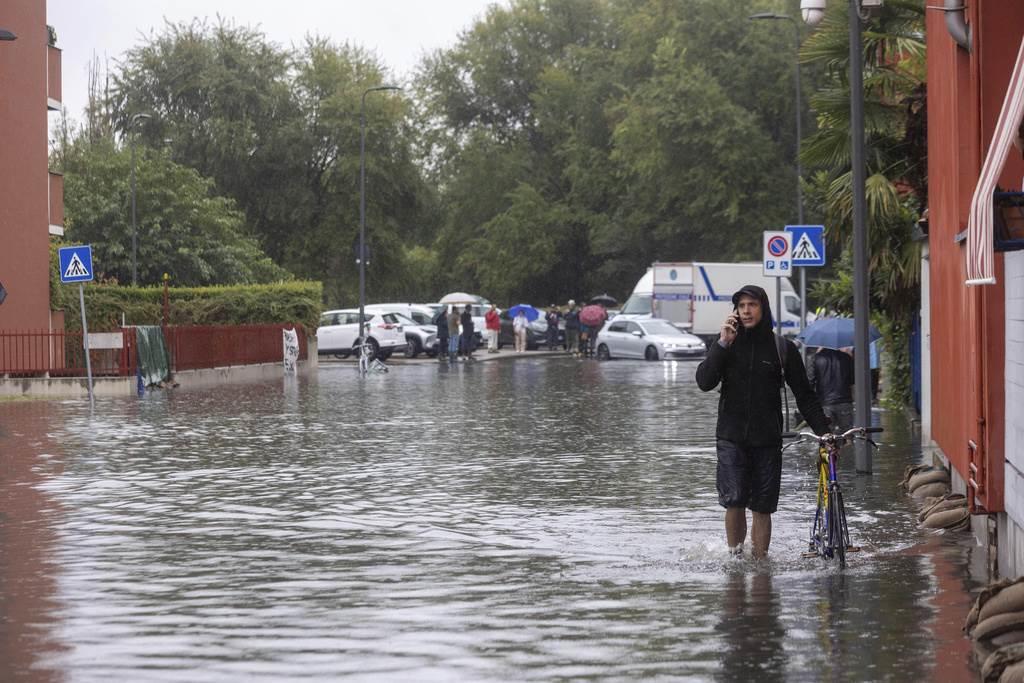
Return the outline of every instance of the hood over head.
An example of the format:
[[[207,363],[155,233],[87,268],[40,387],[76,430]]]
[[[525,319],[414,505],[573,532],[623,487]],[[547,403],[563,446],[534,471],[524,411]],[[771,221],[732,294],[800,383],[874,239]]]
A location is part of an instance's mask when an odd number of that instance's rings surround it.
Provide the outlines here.
[[[762,316],[761,320],[753,331],[761,333],[766,332],[771,332],[774,326],[774,321],[768,296],[765,290],[761,287],[756,285],[748,284],[733,294],[732,301],[734,308],[738,305],[741,296],[745,295],[755,299],[759,300],[762,310]]]

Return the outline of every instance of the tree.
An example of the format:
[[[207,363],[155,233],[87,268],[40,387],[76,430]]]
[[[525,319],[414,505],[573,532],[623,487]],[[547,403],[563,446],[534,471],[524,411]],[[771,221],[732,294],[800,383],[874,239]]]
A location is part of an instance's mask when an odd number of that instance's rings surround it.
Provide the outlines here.
[[[156,285],[166,272],[177,286],[246,283],[266,283],[292,279],[289,273],[272,262],[259,248],[256,242],[243,234],[244,219],[232,200],[215,195],[213,183],[192,169],[173,163],[165,153],[144,148],[138,151],[136,170],[137,178],[138,282],[142,285]],[[132,278],[132,230],[130,218],[130,153],[109,140],[90,143],[84,136],[63,150],[67,238],[92,244],[97,272],[104,278],[128,284]]]
[[[864,70],[866,189],[871,304],[886,335],[886,347],[891,359],[887,396],[900,405],[909,404],[909,335],[913,318],[920,306],[920,250],[912,232],[926,201],[926,149],[921,132],[925,117],[924,10],[919,3],[903,0],[889,0],[864,36]],[[819,131],[807,141],[802,159],[817,170],[812,175],[809,198],[827,218],[829,240],[849,251],[852,237],[852,207],[849,106],[847,16],[844,7],[831,7],[820,29],[804,44],[802,59],[825,66],[826,81],[811,100],[818,114]],[[820,282],[815,291],[827,304],[842,311],[852,311],[852,277],[843,274],[833,282]],[[840,264],[841,271],[851,268],[848,258]]]

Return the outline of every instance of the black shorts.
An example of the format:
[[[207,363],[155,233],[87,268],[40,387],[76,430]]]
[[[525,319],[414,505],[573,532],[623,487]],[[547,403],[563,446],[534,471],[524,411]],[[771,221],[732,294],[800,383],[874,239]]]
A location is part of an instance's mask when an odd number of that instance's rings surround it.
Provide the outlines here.
[[[760,513],[773,513],[777,510],[781,481],[781,446],[757,447],[746,446],[718,438],[716,481],[720,504],[724,507],[744,507]]]

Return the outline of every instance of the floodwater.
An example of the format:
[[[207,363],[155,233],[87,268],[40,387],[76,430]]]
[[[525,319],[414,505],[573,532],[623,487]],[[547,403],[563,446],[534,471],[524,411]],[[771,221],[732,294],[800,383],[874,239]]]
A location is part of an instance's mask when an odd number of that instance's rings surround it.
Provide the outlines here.
[[[850,457],[841,469],[853,542],[864,547],[842,572],[818,559],[803,559],[815,482],[811,452],[788,452],[769,563],[728,556],[714,486],[713,428],[717,394],[701,394],[693,383],[694,364],[523,358],[512,361],[409,365],[360,380],[351,364],[323,367],[314,377],[152,393],[140,399],[100,399],[92,417],[86,401],[0,403],[0,681],[225,681],[244,680],[491,681],[639,679],[731,681],[970,680],[976,676],[961,626],[985,562],[967,534],[931,535],[916,529],[913,503],[896,491],[904,467],[919,457],[901,417],[887,416],[873,475],[855,475]]]

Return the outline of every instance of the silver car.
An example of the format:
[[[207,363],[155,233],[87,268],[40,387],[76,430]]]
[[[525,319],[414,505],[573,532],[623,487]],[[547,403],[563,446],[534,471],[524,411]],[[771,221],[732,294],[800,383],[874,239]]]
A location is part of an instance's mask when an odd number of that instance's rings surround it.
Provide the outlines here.
[[[700,359],[705,356],[706,346],[698,337],[681,331],[665,319],[627,320],[616,319],[605,325],[597,337],[597,354],[599,359],[620,358],[640,358],[652,361],[662,359]]]

